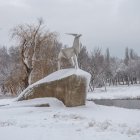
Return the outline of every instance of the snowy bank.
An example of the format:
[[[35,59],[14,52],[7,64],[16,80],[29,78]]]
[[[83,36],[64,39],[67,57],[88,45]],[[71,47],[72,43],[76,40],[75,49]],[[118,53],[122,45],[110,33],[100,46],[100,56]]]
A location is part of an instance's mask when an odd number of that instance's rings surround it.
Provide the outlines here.
[[[45,107],[45,106],[42,105],[46,105],[46,107],[53,107],[57,108],[55,107],[64,107],[64,104],[59,100],[55,98],[48,97],[46,98],[38,98],[29,100],[19,101],[21,102],[16,102],[15,99],[1,99],[0,102],[0,107],[6,108],[21,107]]]
[[[140,99],[140,85],[134,85],[130,86],[113,86],[107,87],[107,91],[106,92],[101,88],[97,89],[96,88],[94,92],[89,92],[87,96],[88,101],[89,100],[93,99],[91,100],[98,99]]]
[[[140,110],[132,110],[120,108],[113,107],[109,107],[97,105],[92,102],[88,102],[85,106],[70,108],[65,107],[59,100],[52,98],[47,98],[41,99],[37,99],[27,100],[19,102],[15,102],[7,106],[0,107],[0,136],[2,140],[10,140],[8,139],[17,140],[47,140],[57,140],[55,139],[64,140],[69,140],[73,139],[80,140],[113,140],[139,140],[140,136]],[[38,103],[42,103],[49,102],[50,107],[32,107]],[[6,103],[9,103],[9,99],[3,101]],[[0,105],[2,101],[4,100],[0,100]]]

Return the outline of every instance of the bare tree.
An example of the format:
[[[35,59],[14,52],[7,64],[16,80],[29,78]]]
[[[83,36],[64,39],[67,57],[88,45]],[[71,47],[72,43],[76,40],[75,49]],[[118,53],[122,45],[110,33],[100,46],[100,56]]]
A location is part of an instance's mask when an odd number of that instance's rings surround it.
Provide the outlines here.
[[[33,74],[32,73],[34,68],[37,62],[38,64],[39,62],[39,60],[38,60],[40,56],[40,50],[42,50],[44,46],[49,46],[53,44],[54,45],[57,35],[56,33],[50,32],[47,29],[47,31],[43,28],[45,27],[42,19],[38,19],[38,21],[37,25],[32,24],[32,25],[27,24],[21,25],[20,25],[16,27],[12,30],[12,37],[17,39],[17,40],[19,43],[21,57],[22,63],[24,67],[25,71],[25,75],[24,79],[22,79],[25,84],[25,88],[30,84],[32,83],[31,79]]]
[[[128,65],[129,59],[130,58],[129,55],[129,51],[128,47],[126,47],[125,52],[125,57],[124,62],[127,66]]]

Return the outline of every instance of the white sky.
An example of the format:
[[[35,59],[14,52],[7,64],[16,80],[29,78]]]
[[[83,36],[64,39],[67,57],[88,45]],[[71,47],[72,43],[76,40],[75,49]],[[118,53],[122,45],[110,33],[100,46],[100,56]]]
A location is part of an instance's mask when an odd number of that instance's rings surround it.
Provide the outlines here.
[[[96,47],[100,47],[104,50],[109,46],[112,55],[119,56],[123,56],[125,47],[134,48],[140,56],[140,0],[0,0],[0,44],[9,46],[13,43],[10,39],[9,33],[10,29],[19,24],[26,23],[35,23],[40,16],[44,19],[47,26],[51,31],[56,31],[60,33],[60,39],[64,45],[65,44],[71,45],[73,38],[64,34],[65,33],[70,32],[75,33],[79,33],[83,34],[81,40],[82,44],[87,46],[88,50],[92,50]]]

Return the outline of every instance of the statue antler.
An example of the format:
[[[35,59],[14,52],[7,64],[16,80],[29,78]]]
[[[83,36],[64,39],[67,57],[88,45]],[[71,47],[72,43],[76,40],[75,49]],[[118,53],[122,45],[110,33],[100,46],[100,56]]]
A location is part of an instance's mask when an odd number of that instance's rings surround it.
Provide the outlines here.
[[[66,33],[64,34],[71,35],[72,35],[76,37],[79,36],[81,36],[81,34],[70,33]]]

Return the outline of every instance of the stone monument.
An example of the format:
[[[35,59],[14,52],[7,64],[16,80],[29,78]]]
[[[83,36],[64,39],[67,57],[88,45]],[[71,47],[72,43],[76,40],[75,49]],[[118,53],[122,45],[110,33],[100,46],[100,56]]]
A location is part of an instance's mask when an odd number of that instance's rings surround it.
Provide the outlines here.
[[[77,59],[78,53],[80,53],[80,46],[79,39],[81,35],[82,34],[69,34],[72,35],[76,38],[74,38],[73,46],[70,48],[62,49],[59,54],[58,57],[58,68],[59,70],[47,76],[33,84],[29,86],[17,97],[17,101],[27,100],[30,99],[48,97],[54,97],[60,100],[68,107],[72,107],[76,106],[85,105],[86,101],[86,97],[89,83],[90,81],[91,75],[88,73],[80,69],[79,70]],[[62,58],[64,57],[69,61],[70,59],[75,67],[75,68],[64,69],[60,69],[61,58]]]

